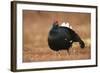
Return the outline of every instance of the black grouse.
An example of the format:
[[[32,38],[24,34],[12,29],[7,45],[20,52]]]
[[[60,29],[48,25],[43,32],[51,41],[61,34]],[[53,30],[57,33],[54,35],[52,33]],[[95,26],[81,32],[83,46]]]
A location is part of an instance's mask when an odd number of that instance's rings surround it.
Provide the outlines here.
[[[77,33],[73,30],[67,27],[61,26],[59,26],[58,21],[55,21],[52,26],[52,27],[49,32],[48,37],[48,44],[51,49],[55,51],[63,50],[67,50],[69,53],[69,48],[72,46],[73,42],[79,42],[81,48],[84,48],[85,46],[84,42],[83,42]]]

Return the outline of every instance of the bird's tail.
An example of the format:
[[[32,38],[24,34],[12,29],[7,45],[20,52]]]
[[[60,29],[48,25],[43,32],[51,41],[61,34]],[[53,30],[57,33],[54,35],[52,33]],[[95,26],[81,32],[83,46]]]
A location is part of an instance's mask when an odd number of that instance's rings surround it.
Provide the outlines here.
[[[85,46],[85,45],[84,41],[80,40],[79,43],[81,48],[84,48]]]

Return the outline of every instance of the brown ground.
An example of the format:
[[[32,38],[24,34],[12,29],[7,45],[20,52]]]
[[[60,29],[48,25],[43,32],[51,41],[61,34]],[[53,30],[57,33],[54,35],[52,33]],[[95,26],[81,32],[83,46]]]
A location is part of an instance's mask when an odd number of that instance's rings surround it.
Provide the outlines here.
[[[90,35],[90,23],[91,25],[90,17],[91,19],[90,14],[86,13],[71,13],[65,12],[67,13],[61,12],[50,12],[36,11],[32,11],[24,10],[23,13],[23,30],[24,28],[23,33],[24,37],[23,42],[24,40],[23,51],[23,62],[27,62],[42,61],[49,61],[53,60],[51,61],[58,60],[77,60],[86,59],[90,59],[91,57],[90,52],[91,54],[90,43],[91,45],[90,40],[91,40]],[[73,28],[73,31],[74,29],[85,42],[86,47],[83,49],[80,48],[78,43],[74,43],[72,47],[71,49],[70,47],[70,55],[68,55],[67,50],[63,50],[58,52],[56,52],[52,50],[48,47],[47,36],[48,38],[48,33],[52,24],[54,20],[58,20],[60,24],[65,21],[65,22],[69,22],[70,24]]]

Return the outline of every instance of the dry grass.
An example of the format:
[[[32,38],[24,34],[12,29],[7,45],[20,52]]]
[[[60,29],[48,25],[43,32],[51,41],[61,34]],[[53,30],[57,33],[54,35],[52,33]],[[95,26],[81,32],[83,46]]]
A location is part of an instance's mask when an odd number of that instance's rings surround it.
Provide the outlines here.
[[[90,41],[91,43],[90,32],[90,14],[82,13],[71,13],[55,12],[46,12],[34,11],[30,11],[24,10],[23,13],[23,17],[24,21],[23,19],[24,29],[24,40],[23,57],[23,62],[27,62],[42,61],[46,61],[63,60],[73,60],[90,59],[91,57],[91,50],[90,45],[91,45]],[[58,23],[62,23],[63,21],[68,22],[70,23],[73,28],[85,42],[86,47],[83,49],[80,48],[78,43],[74,43],[72,47],[71,49],[70,47],[70,56],[67,52],[67,50],[62,50],[58,52],[56,52],[52,50],[48,47],[48,44],[47,39],[49,30],[55,18],[56,19],[60,22]]]
[[[72,45],[74,46],[71,48],[70,49],[70,54],[68,54],[67,50],[62,50],[58,52],[57,52],[50,50],[51,49],[46,47],[44,48],[32,48],[34,49],[30,48],[24,48],[24,54],[23,61],[26,62],[41,61],[48,61],[63,60],[77,60],[86,59],[90,59],[91,57],[90,52],[91,54],[90,50],[91,50],[89,45],[85,45],[87,46],[83,49],[82,50],[79,46],[75,46],[80,44],[77,43]]]

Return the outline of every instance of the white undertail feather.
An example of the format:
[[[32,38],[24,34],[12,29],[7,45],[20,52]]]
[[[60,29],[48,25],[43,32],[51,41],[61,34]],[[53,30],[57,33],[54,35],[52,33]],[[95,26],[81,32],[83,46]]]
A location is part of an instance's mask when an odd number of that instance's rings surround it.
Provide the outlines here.
[[[65,26],[70,28],[70,24],[68,22],[64,25],[67,25]]]
[[[65,22],[64,22],[59,26],[62,26],[67,27]]]
[[[72,29],[72,26],[68,27],[71,29]]]
[[[71,29],[72,29],[72,25],[71,27],[70,25],[67,21],[67,23],[63,22],[60,26],[67,27]]]

